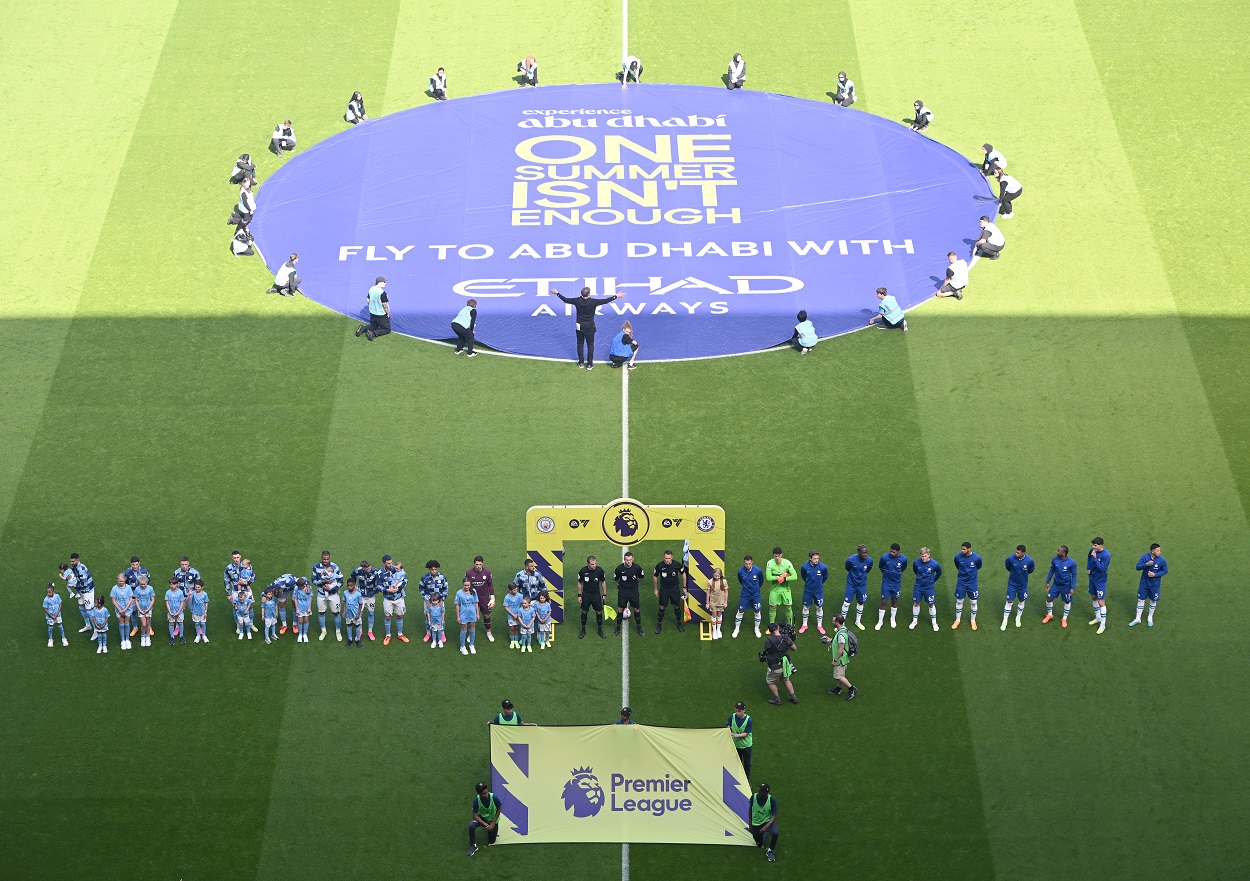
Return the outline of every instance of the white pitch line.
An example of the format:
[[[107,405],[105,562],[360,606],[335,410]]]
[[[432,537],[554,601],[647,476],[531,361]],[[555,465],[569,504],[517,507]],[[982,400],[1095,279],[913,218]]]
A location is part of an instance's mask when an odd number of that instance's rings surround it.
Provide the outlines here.
[[[622,369],[622,498],[629,498],[629,369],[623,365]],[[622,706],[630,706],[629,634],[630,627],[622,626]],[[621,858],[621,881],[630,881],[630,852],[628,843],[622,843]],[[622,0],[623,5],[627,11],[628,0]],[[622,548],[622,559],[625,552]]]
[[[628,37],[628,0],[622,0],[622,59],[626,58],[629,54]]]

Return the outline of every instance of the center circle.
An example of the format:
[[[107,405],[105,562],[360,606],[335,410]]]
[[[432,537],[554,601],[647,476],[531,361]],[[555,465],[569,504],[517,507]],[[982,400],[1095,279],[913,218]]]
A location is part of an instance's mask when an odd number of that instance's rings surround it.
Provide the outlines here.
[[[574,309],[548,292],[554,288],[570,298],[587,286],[595,297],[625,296],[597,308],[600,358],[625,320],[631,321],[641,361],[701,358],[759,351],[789,340],[799,310],[805,310],[822,339],[860,329],[876,306],[875,289],[885,285],[906,310],[931,297],[944,276],[948,250],[966,255],[982,214],[993,215],[994,199],[976,166],[954,151],[895,122],[834,105],[760,92],[665,84],[591,85],[512,90],[434,103],[369,121],[298,154],[261,187],[252,231],[272,270],[297,251],[305,295],[345,315],[367,320],[365,293],[378,275],[387,277],[393,328],[400,333],[434,341],[452,338],[451,321],[470,299],[478,301],[477,341],[502,352],[562,360],[574,357]]]

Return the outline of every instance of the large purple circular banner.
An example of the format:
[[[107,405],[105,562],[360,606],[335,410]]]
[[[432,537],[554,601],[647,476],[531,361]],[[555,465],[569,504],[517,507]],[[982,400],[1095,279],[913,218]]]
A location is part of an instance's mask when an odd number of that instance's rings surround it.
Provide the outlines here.
[[[790,339],[797,311],[806,309],[822,338],[862,328],[883,284],[908,308],[930,298],[945,272],[947,251],[964,252],[994,200],[977,169],[961,156],[900,124],[837,106],[760,92],[655,84],[519,88],[423,106],[364,123],[296,155],[260,189],[253,232],[272,270],[297,251],[306,295],[343,314],[364,318],[367,290],[377,275],[387,276],[394,329],[422,339],[451,339],[451,320],[470,298],[478,300],[478,341],[495,349],[534,357],[569,358],[573,353],[571,308],[547,292],[554,287],[569,296],[588,285],[595,296],[627,295],[599,308],[598,331],[608,337],[628,318],[641,345],[640,360],[697,358],[759,351]]]

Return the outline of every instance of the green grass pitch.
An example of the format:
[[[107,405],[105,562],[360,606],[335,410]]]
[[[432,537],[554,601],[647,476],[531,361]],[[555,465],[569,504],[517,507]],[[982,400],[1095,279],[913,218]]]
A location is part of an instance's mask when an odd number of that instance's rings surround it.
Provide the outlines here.
[[[263,578],[307,570],[323,545],[342,563],[392,552],[415,571],[432,555],[453,575],[479,552],[506,579],[520,566],[527,506],[610,501],[621,492],[621,378],[612,371],[485,356],[469,362],[414,339],[353,340],[351,322],[306,300],[262,296],[269,279],[258,261],[228,258],[229,165],[244,150],[261,156],[261,184],[278,162],[264,150],[275,120],[292,116],[305,146],[336,133],[350,91],[363,90],[375,115],[423,103],[426,77],[446,66],[454,97],[509,87],[512,63],[533,51],[547,82],[608,81],[620,55],[623,7],[614,0],[297,2],[60,1],[5,5],[0,18],[3,297],[0,312],[0,877],[28,879],[415,878],[620,878],[619,845],[511,847],[463,856],[471,784],[489,773],[485,722],[508,695],[529,720],[574,725],[615,719],[621,695],[620,645],[563,636],[554,652],[518,657],[498,642],[469,659],[410,646],[236,643],[216,583],[230,548],[241,545]],[[1250,559],[1250,303],[1243,189],[1250,19],[1239,3],[1078,0],[712,3],[705,0],[631,0],[628,43],[652,80],[716,85],[732,52],[748,57],[751,87],[822,100],[845,68],[863,96],[856,110],[901,119],[919,96],[938,113],[932,136],[973,157],[984,140],[1002,147],[1027,190],[1009,227],[1008,259],[978,268],[965,302],[933,301],[912,312],[908,335],[860,333],[821,344],[815,352],[645,366],[630,377],[630,493],[643,501],[724,505],[731,561],[781,543],[796,562],[813,546],[835,565],[858,544],[930,546],[945,564],[967,538],[987,559],[981,632],[953,631],[950,578],[939,583],[941,630],[867,632],[851,672],[862,693],[852,705],[827,698],[827,668],[813,638],[800,639],[799,707],[769,708],[752,639],[708,644],[672,633],[631,643],[631,702],[642,723],[719,726],[740,697],[756,716],[756,778],[770,781],[783,811],[777,865],[741,848],[633,846],[629,873],[637,881],[785,872],[881,878],[1236,878],[1250,875],[1244,560]],[[213,644],[141,651],[97,658],[82,636],[67,650],[45,648],[39,592],[71,549],[81,552],[103,587],[134,552],[162,577],[186,552],[214,591]],[[999,633],[1000,559],[1022,540],[1041,562],[1061,542],[1081,552],[1101,532],[1113,553],[1109,632],[1094,636],[1079,592],[1073,628],[1041,627],[1036,591],[1023,629]],[[1130,630],[1136,556],[1159,540],[1172,565],[1155,628]],[[469,411],[488,429],[465,431]]]

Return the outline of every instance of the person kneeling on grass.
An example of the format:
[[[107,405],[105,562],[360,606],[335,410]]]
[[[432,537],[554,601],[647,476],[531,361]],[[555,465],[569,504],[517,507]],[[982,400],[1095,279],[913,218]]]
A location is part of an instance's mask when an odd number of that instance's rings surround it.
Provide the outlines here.
[[[869,318],[869,325],[878,324],[880,329],[900,329],[906,332],[908,328],[903,311],[894,297],[888,294],[887,288],[881,286],[876,292],[879,302],[879,313]]]
[[[749,829],[757,847],[763,847],[767,841],[766,855],[769,862],[775,862],[775,848],[780,832],[776,821],[777,813],[777,802],[770,794],[770,786],[766,783],[762,783],[757,792],[750,800],[750,824]]]
[[[969,264],[969,268],[975,265],[981,257],[987,257],[992,260],[998,260],[1005,245],[1005,238],[999,228],[984,215],[979,218],[981,234],[973,246],[973,256]]]
[[[467,357],[475,357],[474,347],[477,313],[477,300],[469,299],[453,320],[452,328],[457,338],[457,343],[454,354],[458,354],[467,351]]]
[[[391,333],[390,307],[386,290],[387,279],[382,276],[378,276],[368,292],[367,297],[368,310],[370,323],[366,325],[362,324],[354,331],[357,337],[364,335],[368,341],[372,341],[377,337]]]
[[[278,269],[273,283],[266,293],[277,293],[283,296],[294,296],[298,291],[302,280],[296,273],[296,265],[299,259],[298,253],[291,253],[287,262]]]
[[[735,53],[729,64],[726,83],[728,89],[732,90],[743,88],[746,76],[746,65],[741,53]]]
[[[632,336],[633,329],[631,322],[625,321],[620,332],[612,340],[609,355],[610,366],[619,369],[623,364],[629,369],[635,369],[635,361],[639,348],[639,344]]]
[[[800,354],[806,354],[818,343],[818,337],[814,325],[809,319],[807,311],[802,309],[796,316],[798,323],[795,327],[791,341],[792,346],[798,350]]]
[[[277,125],[271,138],[271,150],[280,157],[284,155],[285,151],[294,151],[296,144],[296,138],[291,120],[287,119]]]
[[[435,75],[431,76],[429,81],[430,93],[435,99],[440,101],[447,100],[447,78],[443,67],[439,67]]]
[[[957,256],[956,252],[952,251],[947,254],[949,263],[944,281],[936,293],[938,298],[953,297],[958,300],[962,300],[964,288],[968,285],[968,275],[969,267],[967,262]]]
[[[923,101],[917,100],[913,103],[914,111],[914,118],[911,125],[911,130],[919,132],[923,132],[931,125],[934,119],[934,115],[932,111],[924,105]]]
[[[621,70],[616,73],[616,79],[623,83],[640,82],[644,69],[640,60],[636,56],[630,55],[625,58],[621,65]]]
[[[256,253],[253,244],[254,240],[250,232],[245,224],[240,224],[237,229],[232,239],[231,246],[231,253],[235,256],[251,256]]]
[[[255,165],[251,159],[250,154],[243,153],[236,162],[230,178],[229,183],[236,185],[240,185],[246,180],[254,185],[256,181],[256,172]]]
[[[535,56],[529,54],[525,59],[517,64],[517,72],[522,75],[522,85],[538,86],[538,65]]]
[[[358,91],[354,91],[349,101],[344,118],[346,122],[355,125],[367,120],[368,118],[365,108],[362,93]]]
[[[488,834],[488,845],[496,843],[498,832],[498,822],[501,812],[501,804],[499,800],[485,783],[478,783],[475,788],[476,794],[472,804],[472,819],[468,827],[469,845],[467,856],[471,857],[477,852],[478,848],[476,841],[476,829],[481,828],[486,829]]]

